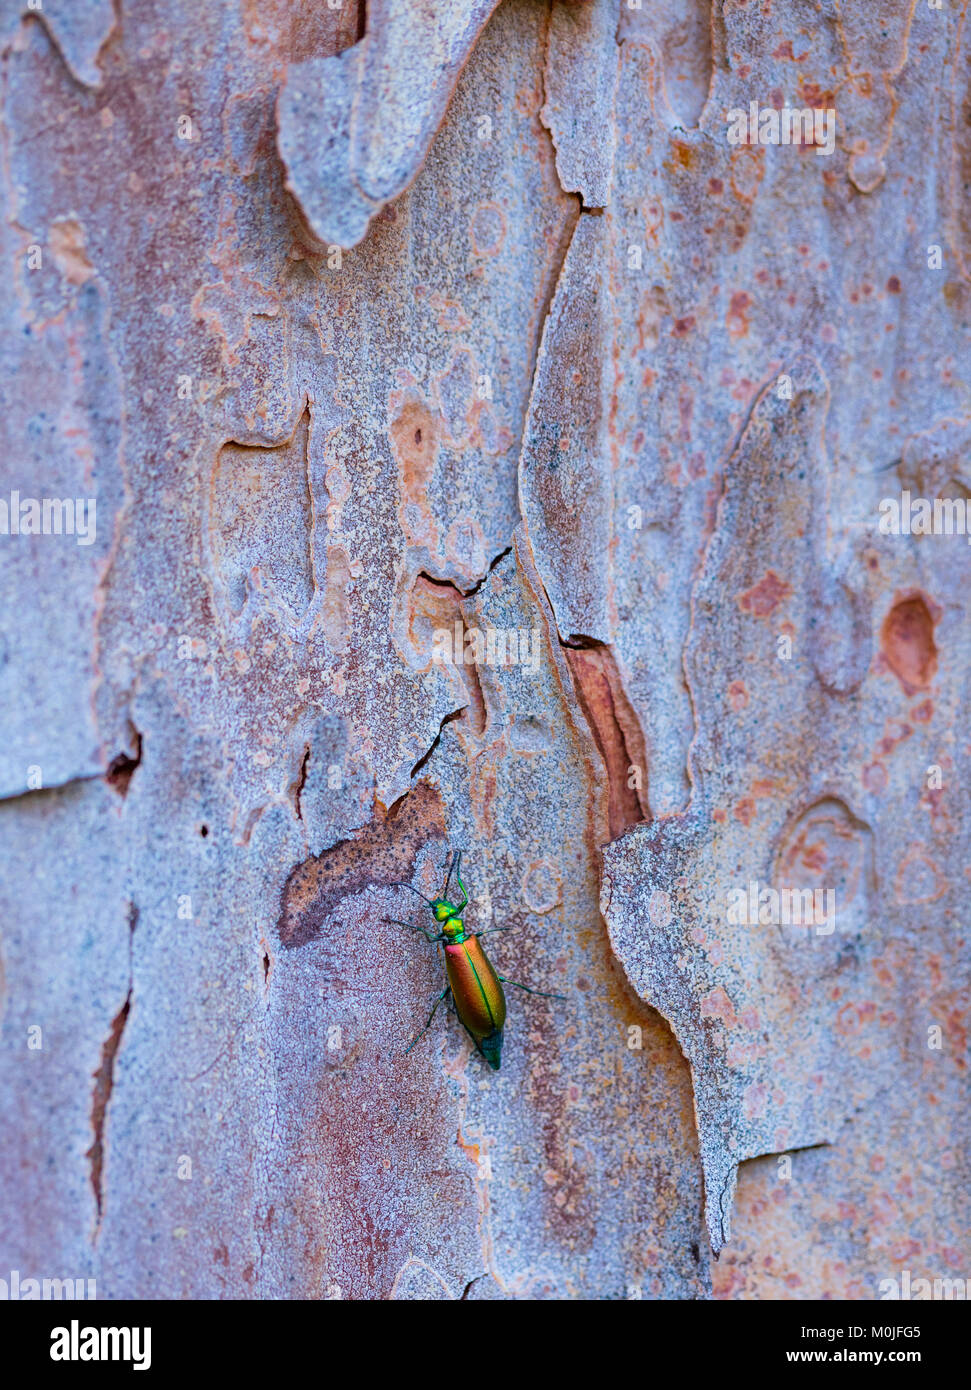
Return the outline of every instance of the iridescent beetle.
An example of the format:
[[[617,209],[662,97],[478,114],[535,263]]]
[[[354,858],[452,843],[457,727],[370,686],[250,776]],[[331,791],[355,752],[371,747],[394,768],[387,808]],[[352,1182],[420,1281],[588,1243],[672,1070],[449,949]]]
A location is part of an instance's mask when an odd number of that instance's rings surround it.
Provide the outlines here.
[[[507,979],[496,972],[480,943],[481,937],[489,933],[467,933],[461,914],[470,900],[460,876],[461,851],[457,851],[446,860],[447,872],[442,897],[430,901],[409,883],[395,883],[412,891],[428,905],[441,931],[434,935],[423,927],[397,919],[385,918],[386,922],[421,932],[430,943],[442,942],[448,983],[436,1000],[425,1024],[406,1049],[409,1053],[431,1025],[438,1007],[450,995],[459,1019],[470,1035],[477,1049],[492,1069],[499,1070],[507,1006],[502,984],[510,984],[529,993],[562,1000],[565,996],[537,990]],[[449,885],[453,872],[462,894],[462,902],[454,906],[448,899]],[[500,927],[491,929],[495,932],[513,929]]]

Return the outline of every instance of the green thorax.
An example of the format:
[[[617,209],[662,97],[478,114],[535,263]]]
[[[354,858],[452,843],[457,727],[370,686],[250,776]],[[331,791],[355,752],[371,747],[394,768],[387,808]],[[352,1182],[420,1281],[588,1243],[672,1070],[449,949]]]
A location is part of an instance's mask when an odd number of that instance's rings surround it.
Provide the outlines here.
[[[453,915],[444,922],[442,927],[443,933],[449,944],[460,944],[466,940],[466,936],[463,919]]]
[[[463,919],[458,915],[458,909],[452,904],[446,900],[440,899],[431,904],[436,921],[441,924],[443,935],[450,944],[461,944],[466,938]]]

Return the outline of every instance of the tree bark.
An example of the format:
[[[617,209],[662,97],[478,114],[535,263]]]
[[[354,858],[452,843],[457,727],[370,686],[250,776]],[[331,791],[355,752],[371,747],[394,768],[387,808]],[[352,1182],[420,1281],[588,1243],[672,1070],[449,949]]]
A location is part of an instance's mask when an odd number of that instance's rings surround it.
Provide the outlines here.
[[[0,1276],[96,1278],[99,1298],[877,1298],[886,1279],[967,1273],[967,795],[969,396],[969,41],[964,4],[785,2],[581,0],[265,1],[227,4],[7,4],[3,20],[4,367],[0,795],[0,1115]],[[441,952],[399,923],[436,926],[410,886],[435,899],[455,849],[463,850],[467,929],[514,928],[483,943],[509,985],[501,1069],[492,1071],[446,1004],[410,1050],[445,982]]]

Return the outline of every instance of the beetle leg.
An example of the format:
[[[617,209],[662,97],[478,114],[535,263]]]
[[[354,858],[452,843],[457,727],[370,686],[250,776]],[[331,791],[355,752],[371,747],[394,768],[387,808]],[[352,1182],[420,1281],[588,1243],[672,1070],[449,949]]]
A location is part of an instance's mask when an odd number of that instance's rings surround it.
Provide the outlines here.
[[[492,928],[482,932],[474,933],[475,937],[480,937],[499,932],[511,931],[516,930],[521,930],[521,927],[499,927],[497,928]]]
[[[383,918],[385,923],[403,926],[415,931],[419,932],[424,935],[427,941],[434,943],[441,939],[441,935],[432,935],[423,927],[397,919]]]
[[[504,984],[508,983],[526,992],[540,996],[565,1000],[568,996],[562,994],[543,991],[541,991],[514,981],[509,980],[499,974],[498,978]]]
[[[436,1012],[443,999],[451,992],[449,986],[446,986],[435,1002],[425,1025],[413,1039],[405,1051],[406,1056],[430,1027]]]

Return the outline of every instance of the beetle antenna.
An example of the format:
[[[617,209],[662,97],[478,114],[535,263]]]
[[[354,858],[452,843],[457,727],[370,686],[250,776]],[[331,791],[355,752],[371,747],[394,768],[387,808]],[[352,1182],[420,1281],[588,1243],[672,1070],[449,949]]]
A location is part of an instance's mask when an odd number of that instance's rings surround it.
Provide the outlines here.
[[[452,874],[457,862],[461,856],[461,851],[458,851],[454,854],[450,855],[446,862],[448,871],[442,894],[443,899],[447,900],[449,884],[451,879]]]
[[[402,881],[394,881],[388,886],[402,886],[407,888],[425,901],[429,906],[433,906],[433,903],[423,894],[409,883]]]

